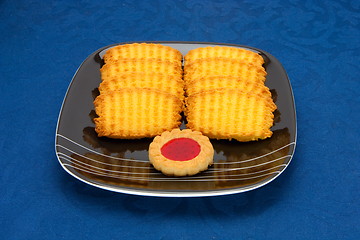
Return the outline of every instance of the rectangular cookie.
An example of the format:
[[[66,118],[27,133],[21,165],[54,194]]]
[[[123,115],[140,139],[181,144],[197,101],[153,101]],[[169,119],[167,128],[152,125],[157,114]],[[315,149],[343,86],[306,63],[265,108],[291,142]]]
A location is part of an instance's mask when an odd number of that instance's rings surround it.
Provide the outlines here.
[[[182,76],[182,68],[177,63],[166,60],[152,59],[143,58],[141,59],[122,59],[110,62],[106,64],[100,69],[101,75],[102,80],[110,79],[124,72],[157,72],[170,75]]]
[[[273,111],[277,108],[274,103],[265,98],[252,93],[247,93],[237,89],[232,89],[225,88],[221,89],[217,89],[200,92],[192,95],[186,99],[186,109],[185,113],[188,120],[187,127],[195,131],[199,131],[210,138],[221,139],[235,139],[239,141],[252,141],[271,137],[272,133],[270,129],[273,124]]]
[[[234,47],[222,46],[216,46],[214,47],[209,47],[197,48],[189,51],[185,56],[185,65],[191,64],[194,60],[195,61],[199,59],[220,57],[239,60],[254,64],[260,66],[264,64],[264,60],[261,55],[255,52],[246,49]]]
[[[132,139],[150,137],[158,135],[165,131],[178,128],[181,123],[181,113],[183,109],[183,101],[171,94],[159,90],[143,88],[124,88],[119,90],[106,92],[99,95],[94,102],[96,114],[100,117],[94,119],[95,125],[95,130],[99,137],[104,136],[111,138]]]
[[[186,83],[192,80],[207,76],[220,75],[225,76],[229,76],[238,77],[244,80],[250,81],[254,81],[263,82],[266,80],[266,73],[265,69],[261,66],[256,65],[235,59],[231,59],[227,58],[218,57],[216,58],[212,58],[200,59],[196,60],[190,64],[185,66],[184,71],[184,78]]]
[[[159,44],[149,43],[135,43],[131,44],[118,45],[107,50],[103,57],[105,63],[118,60],[125,58],[153,58],[172,61],[172,62],[176,62],[181,63],[182,59],[182,54],[178,50],[171,47]]]
[[[245,92],[251,92],[255,94],[258,94],[264,97],[271,98],[271,93],[269,89],[262,83],[257,82],[253,81],[244,80],[239,77],[229,76],[206,76],[199,79],[195,79],[186,84],[186,92],[188,96],[200,92],[220,88],[226,88],[237,89],[241,90]]]
[[[180,99],[184,99],[184,82],[180,75],[167,75],[162,73],[154,72],[124,72],[119,74],[115,77],[111,78],[101,82],[99,89],[100,93],[111,91],[119,90],[123,88],[130,88],[134,87],[139,88],[148,88],[161,90],[174,95]]]

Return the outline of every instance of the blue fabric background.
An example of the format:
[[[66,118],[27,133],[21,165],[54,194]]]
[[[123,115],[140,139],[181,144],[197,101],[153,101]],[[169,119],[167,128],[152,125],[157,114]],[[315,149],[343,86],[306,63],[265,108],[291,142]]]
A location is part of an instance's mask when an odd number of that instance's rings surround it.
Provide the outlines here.
[[[305,1],[301,0],[267,1],[236,0],[148,1],[18,1],[2,0],[0,4],[0,80],[1,93],[0,122],[0,239],[360,239],[360,187],[359,94],[360,84],[359,77],[360,1]],[[58,115],[65,92],[77,68],[86,57],[99,48],[113,43],[144,40],[181,41],[200,41],[242,44],[262,49],[272,54],[282,62],[290,77],[296,101],[298,124],[298,142],[295,155],[289,168],[273,182],[259,189],[247,193],[220,197],[198,198],[158,198],[134,196],[109,192],[89,186],[75,179],[61,169],[54,151],[54,134]]]

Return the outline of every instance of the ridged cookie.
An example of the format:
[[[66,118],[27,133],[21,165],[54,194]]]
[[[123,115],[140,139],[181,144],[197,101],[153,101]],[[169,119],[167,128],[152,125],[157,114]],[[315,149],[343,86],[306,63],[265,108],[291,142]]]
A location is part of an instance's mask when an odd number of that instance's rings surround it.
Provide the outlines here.
[[[261,56],[261,55],[255,52],[246,49],[234,47],[220,46],[217,46],[213,47],[209,47],[197,48],[189,51],[185,56],[185,65],[191,64],[194,61],[200,59],[208,58],[221,57],[240,60],[257,65],[261,65],[264,64],[264,60]]]
[[[112,78],[124,72],[156,72],[165,74],[178,76],[182,76],[182,68],[177,63],[166,60],[162,60],[149,58],[143,58],[141,59],[122,59],[110,62],[106,64],[100,69],[101,75],[101,79],[104,81]]]
[[[137,138],[152,137],[160,134],[165,131],[177,128],[181,122],[181,113],[183,109],[183,102],[178,98],[168,93],[158,90],[143,88],[125,88],[120,90],[107,92],[100,94],[94,101],[96,114],[100,117],[93,119],[96,125],[95,129],[99,136],[105,136],[111,138],[133,139]]]
[[[114,61],[125,58],[154,58],[158,59],[167,60],[181,64],[182,58],[182,54],[178,50],[171,47],[159,44],[147,43],[135,43],[131,44],[118,45],[107,50],[103,57],[105,63],[110,61]]]
[[[224,88],[205,91],[192,95],[186,99],[186,109],[185,113],[188,120],[187,127],[195,131],[199,131],[210,138],[223,139],[235,139],[239,141],[251,141],[271,137],[272,133],[270,129],[273,124],[273,112],[277,107],[272,101],[270,102],[265,98],[251,93],[247,93],[237,89],[232,89]]]
[[[213,76],[217,75],[238,77],[242,79],[247,81],[251,81],[264,82],[267,74],[264,68],[261,66],[256,65],[239,60],[219,57],[212,58],[200,59],[196,60],[190,64],[185,66],[184,71],[184,78],[186,83],[192,80],[207,76]]]
[[[167,75],[162,73],[154,72],[124,72],[114,77],[101,82],[99,89],[100,93],[117,90],[124,88],[134,87],[139,88],[148,88],[161,90],[168,93],[172,94],[181,99],[185,98],[184,97],[184,82],[180,75]]]
[[[268,98],[271,98],[271,93],[269,89],[263,83],[259,83],[254,81],[249,81],[243,80],[239,77],[227,76],[209,76],[207,77],[203,77],[199,79],[195,79],[186,84],[186,92],[188,96],[199,92],[204,91],[220,88],[228,88],[237,89],[241,90],[245,92],[250,92],[261,95]]]

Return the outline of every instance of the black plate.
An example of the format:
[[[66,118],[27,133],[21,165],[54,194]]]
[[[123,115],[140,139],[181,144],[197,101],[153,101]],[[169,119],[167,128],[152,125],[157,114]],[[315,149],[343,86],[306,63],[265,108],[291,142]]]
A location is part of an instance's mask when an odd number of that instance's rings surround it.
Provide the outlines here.
[[[84,182],[97,187],[113,191],[138,195],[186,197],[223,195],[248,191],[269,183],[282,173],[291,161],[295,149],[297,132],[294,100],[290,82],[286,73],[279,61],[269,53],[255,48],[238,45],[228,44],[185,42],[156,42],[178,49],[184,55],[191,49],[207,46],[230,46],[248,49],[260,53],[265,60],[264,66],[268,74],[266,84],[271,90],[275,102],[278,108],[274,113],[275,117],[272,137],[261,141],[242,143],[237,141],[211,140],[215,150],[214,165],[204,172],[195,176],[178,178],[165,176],[153,169],[148,160],[148,147],[153,139],[127,140],[117,140],[105,138],[98,138],[94,130],[94,124],[92,120],[95,115],[93,103],[94,98],[99,94],[97,88],[101,82],[99,70],[102,64],[101,57],[106,49],[119,44],[111,45],[100,49],[89,56],[81,65],[75,74],[65,96],[59,116],[56,134],[56,153],[61,166],[71,175]]]

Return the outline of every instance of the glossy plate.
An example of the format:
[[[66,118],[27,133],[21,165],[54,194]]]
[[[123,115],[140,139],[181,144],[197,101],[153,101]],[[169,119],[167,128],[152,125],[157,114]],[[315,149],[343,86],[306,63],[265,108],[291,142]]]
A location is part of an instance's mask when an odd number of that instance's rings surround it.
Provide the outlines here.
[[[94,111],[93,101],[99,93],[97,88],[101,82],[99,70],[103,63],[101,58],[106,50],[118,44],[107,46],[98,50],[89,56],[81,65],[75,74],[70,84],[63,102],[59,116],[56,133],[55,147],[58,160],[65,171],[74,177],[90,185],[116,192],[148,196],[189,197],[224,195],[244,192],[258,188],[272,181],[284,171],[291,161],[295,149],[297,132],[294,100],[290,82],[286,73],[279,61],[269,53],[255,48],[230,44],[187,42],[156,42],[178,49],[184,55],[191,49],[208,46],[230,46],[248,49],[259,53],[264,57],[267,74],[266,85],[270,88],[275,102],[278,108],[274,113],[273,137],[260,141],[243,143],[235,141],[219,140],[211,140],[215,150],[214,163],[206,172],[190,177],[168,177],[153,169],[148,159],[148,147],[153,139],[127,140],[117,140],[97,137],[94,128],[93,118],[97,116]]]

